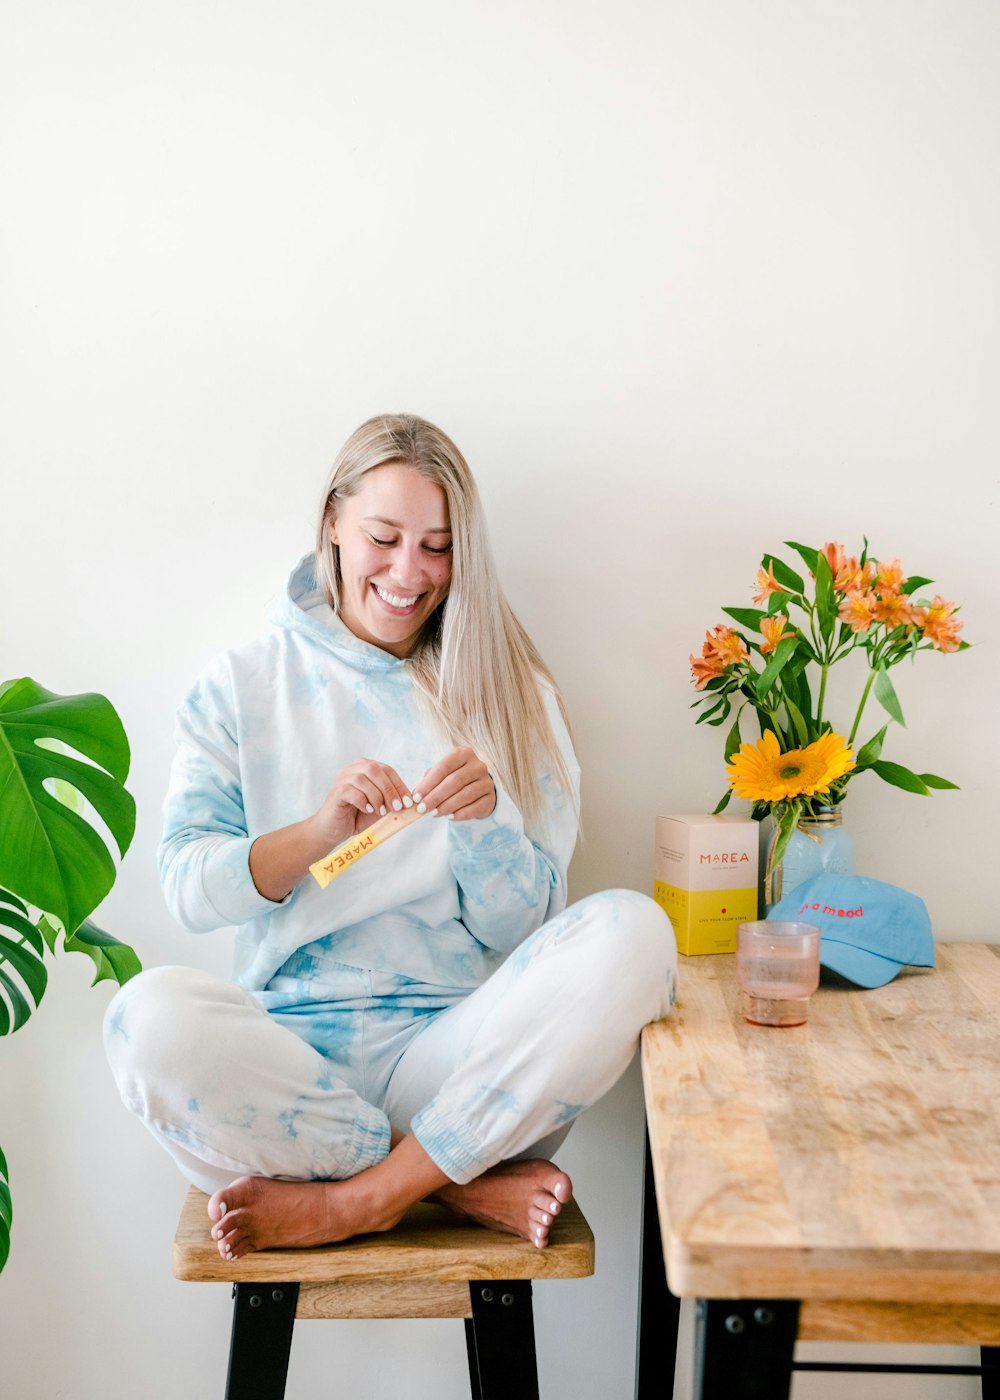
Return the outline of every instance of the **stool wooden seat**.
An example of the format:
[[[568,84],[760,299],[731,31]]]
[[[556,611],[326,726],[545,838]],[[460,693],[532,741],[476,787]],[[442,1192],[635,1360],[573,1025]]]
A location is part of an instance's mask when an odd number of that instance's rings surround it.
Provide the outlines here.
[[[564,1206],[551,1229],[549,1245],[543,1251],[516,1237],[461,1220],[442,1206],[417,1203],[392,1230],[315,1248],[259,1250],[231,1263],[222,1260],[210,1233],[206,1194],[190,1187],[174,1240],[174,1276],[189,1282],[223,1282],[232,1285],[235,1302],[226,1400],[283,1400],[294,1319],[401,1318],[465,1318],[472,1400],[534,1400],[538,1396],[531,1300],[531,1279],[582,1278],[594,1272],[594,1237],[576,1201]]]

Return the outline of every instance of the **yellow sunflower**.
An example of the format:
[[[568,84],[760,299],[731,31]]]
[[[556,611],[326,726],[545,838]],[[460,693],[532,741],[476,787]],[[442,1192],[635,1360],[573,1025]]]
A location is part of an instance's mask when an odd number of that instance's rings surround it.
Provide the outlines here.
[[[808,746],[783,753],[774,734],[768,730],[756,744],[743,743],[726,770],[736,796],[754,801],[775,802],[801,796],[810,796],[827,791],[833,782],[855,766],[851,749],[842,736],[829,732]]]

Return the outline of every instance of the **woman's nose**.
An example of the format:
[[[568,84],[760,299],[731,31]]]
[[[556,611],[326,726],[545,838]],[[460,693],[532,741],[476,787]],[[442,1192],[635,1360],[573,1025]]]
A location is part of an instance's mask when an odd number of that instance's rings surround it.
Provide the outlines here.
[[[401,585],[418,585],[424,578],[424,560],[419,547],[400,544],[394,552],[391,567],[391,573],[395,582]]]

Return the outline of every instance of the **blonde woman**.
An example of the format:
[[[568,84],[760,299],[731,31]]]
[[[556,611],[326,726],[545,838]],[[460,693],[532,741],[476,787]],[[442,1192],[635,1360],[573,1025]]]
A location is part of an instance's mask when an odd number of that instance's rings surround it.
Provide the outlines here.
[[[578,771],[557,687],[499,589],[473,476],[457,447],[434,425],[410,416],[383,416],[361,425],[339,454],[324,495],[316,551],[295,567],[268,636],[224,654],[208,667],[179,709],[177,754],[166,804],[160,871],[169,908],[193,932],[238,926],[234,982],[182,967],[157,968],[127,984],[109,1007],[105,1042],[122,1096],[194,1183],[209,1193],[213,1237],[227,1260],[260,1248],[318,1244],[393,1226],[411,1203],[428,1196],[543,1247],[572,1182],[550,1159],[576,1115],[606,1092],[628,1066],[641,1025],[666,1013],[674,997],[676,954],[669,924],[652,900],[629,890],[607,891],[566,908],[566,870],[576,839]],[[386,814],[415,807],[423,817],[374,850],[325,890],[309,874],[309,866]]]

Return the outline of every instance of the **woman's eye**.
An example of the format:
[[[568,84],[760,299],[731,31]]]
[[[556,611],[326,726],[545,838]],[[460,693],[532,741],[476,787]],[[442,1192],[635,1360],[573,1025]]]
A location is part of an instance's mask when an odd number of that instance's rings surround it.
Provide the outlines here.
[[[369,536],[374,544],[383,547],[389,547],[396,543],[394,540],[383,540],[373,536]]]
[[[451,544],[441,547],[424,546],[428,553],[438,556],[449,554],[452,548]]]

